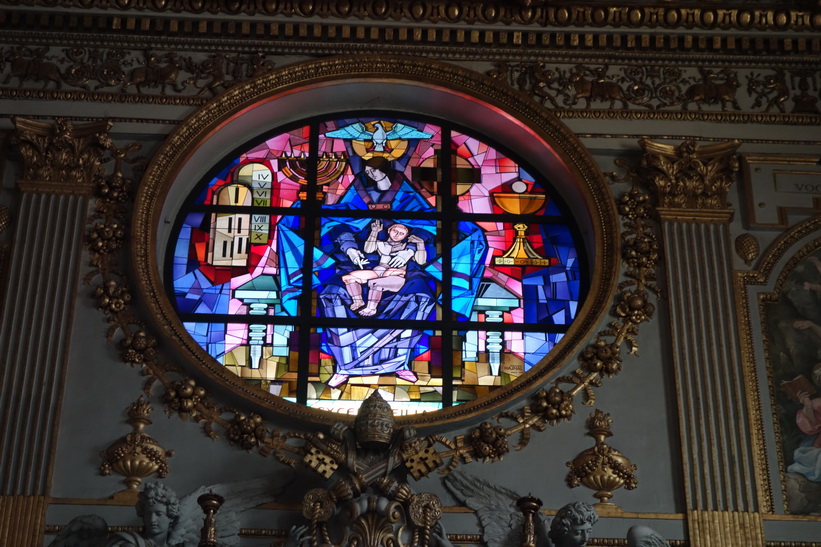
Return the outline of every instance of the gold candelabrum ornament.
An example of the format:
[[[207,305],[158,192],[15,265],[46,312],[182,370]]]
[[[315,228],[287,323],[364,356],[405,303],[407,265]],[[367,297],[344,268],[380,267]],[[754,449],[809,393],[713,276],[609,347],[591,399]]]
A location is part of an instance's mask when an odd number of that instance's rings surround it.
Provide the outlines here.
[[[522,528],[522,540],[521,547],[537,547],[537,542],[536,520],[535,517],[542,505],[542,501],[538,498],[528,495],[517,500],[517,506],[524,516]]]
[[[598,508],[619,509],[616,505],[610,502],[614,490],[623,487],[629,490],[635,489],[637,485],[637,480],[633,472],[638,468],[617,450],[608,445],[604,440],[613,435],[610,429],[612,422],[610,415],[597,409],[594,413],[589,416],[586,423],[589,435],[595,439],[595,446],[582,452],[566,465],[571,469],[567,478],[569,486],[574,487],[581,485],[597,491],[592,495],[600,501],[595,504]]]
[[[136,492],[143,479],[154,474],[161,478],[165,478],[169,471],[167,459],[173,455],[173,450],[166,450],[150,436],[143,432],[144,427],[153,423],[148,417],[153,409],[141,395],[138,400],[131,404],[127,410],[128,417],[127,422],[133,428],[132,432],[122,437],[111,445],[100,454],[103,459],[100,469],[101,474],[107,476],[113,472],[125,477],[124,481],[129,491]]]
[[[197,502],[200,506],[205,514],[204,523],[201,532],[201,537],[197,547],[217,547],[219,542],[217,531],[215,515],[223,504],[225,500],[221,495],[209,492],[198,497]]]

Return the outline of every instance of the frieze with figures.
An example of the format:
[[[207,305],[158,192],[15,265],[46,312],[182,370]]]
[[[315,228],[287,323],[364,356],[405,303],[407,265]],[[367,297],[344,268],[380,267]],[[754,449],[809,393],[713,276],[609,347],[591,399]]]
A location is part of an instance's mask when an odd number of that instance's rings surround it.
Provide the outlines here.
[[[627,111],[636,116],[650,113],[691,111],[706,114],[767,114],[768,120],[783,123],[817,123],[821,71],[810,68],[759,67],[738,69],[701,66],[550,64],[543,62],[514,63],[499,61],[486,73],[497,81],[527,94],[545,107],[559,111],[564,117],[583,116],[592,112]],[[138,52],[119,49],[24,47],[10,47],[0,50],[4,62],[0,76],[0,94],[18,98],[28,90],[52,91],[81,90],[76,99],[119,102],[123,94],[133,96],[134,101],[152,103],[200,104],[203,100],[221,93],[236,84],[270,72],[276,64],[265,52],[237,53],[186,54],[162,50]]]

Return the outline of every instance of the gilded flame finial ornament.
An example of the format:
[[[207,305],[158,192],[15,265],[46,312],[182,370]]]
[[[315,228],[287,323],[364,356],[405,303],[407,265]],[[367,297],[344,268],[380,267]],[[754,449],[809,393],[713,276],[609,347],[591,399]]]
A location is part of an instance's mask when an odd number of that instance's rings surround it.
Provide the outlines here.
[[[99,454],[104,458],[99,470],[101,474],[107,476],[113,472],[123,476],[127,489],[136,492],[143,479],[154,474],[161,478],[165,478],[169,471],[167,459],[173,455],[173,450],[166,450],[150,436],[143,432],[144,427],[152,423],[148,416],[152,412],[152,407],[141,395],[127,410],[128,417],[127,422],[133,428],[132,432],[122,437]]]
[[[706,210],[724,210],[728,209],[727,192],[735,179],[735,173],[739,168],[736,153],[741,141],[730,141],[702,146],[690,139],[677,146],[659,143],[647,139],[643,139],[639,142],[645,152],[641,162],[641,175],[660,208]]]
[[[604,440],[613,435],[610,429],[612,422],[610,415],[597,409],[588,419],[586,423],[589,435],[595,439],[595,446],[582,452],[566,465],[571,469],[567,478],[569,486],[574,487],[581,485],[597,491],[592,495],[599,500],[596,507],[603,507],[618,508],[610,500],[613,495],[613,490],[623,487],[629,490],[636,488],[637,480],[633,472],[638,468],[617,450],[608,445]]]

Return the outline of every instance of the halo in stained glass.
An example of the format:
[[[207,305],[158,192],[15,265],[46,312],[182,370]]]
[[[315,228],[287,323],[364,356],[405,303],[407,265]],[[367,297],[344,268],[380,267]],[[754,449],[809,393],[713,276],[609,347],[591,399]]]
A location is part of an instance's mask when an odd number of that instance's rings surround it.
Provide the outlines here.
[[[190,195],[175,224],[165,276],[169,295],[188,334],[221,366],[268,393],[311,407],[343,412],[356,407],[376,388],[400,415],[427,412],[475,400],[506,385],[538,366],[569,329],[587,292],[588,275],[576,224],[549,182],[549,173],[538,173],[491,140],[437,120],[380,114],[316,119],[250,144],[218,165]]]

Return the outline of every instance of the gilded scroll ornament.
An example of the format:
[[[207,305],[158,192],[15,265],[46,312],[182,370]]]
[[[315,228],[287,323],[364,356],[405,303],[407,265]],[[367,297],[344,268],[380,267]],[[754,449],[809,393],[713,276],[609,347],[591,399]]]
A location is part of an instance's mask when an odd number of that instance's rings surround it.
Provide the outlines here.
[[[155,474],[161,478],[166,478],[169,472],[167,459],[174,454],[173,450],[166,450],[148,434],[144,433],[144,428],[152,423],[149,417],[153,407],[141,396],[127,410],[128,418],[127,423],[134,429],[131,433],[119,439],[100,454],[103,459],[100,469],[100,473],[105,476],[115,473],[125,477],[124,482],[129,490],[136,491],[144,478]]]
[[[612,435],[611,428],[612,420],[609,415],[597,409],[587,420],[588,435],[595,439],[595,446],[582,452],[566,465],[571,469],[567,478],[569,486],[574,487],[581,485],[597,491],[592,495],[600,501],[595,506],[613,506],[611,500],[614,490],[623,487],[629,490],[637,488],[637,480],[633,472],[638,468],[617,450],[608,445],[605,440]]]

